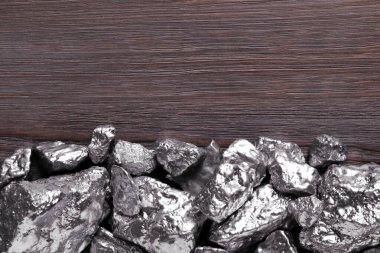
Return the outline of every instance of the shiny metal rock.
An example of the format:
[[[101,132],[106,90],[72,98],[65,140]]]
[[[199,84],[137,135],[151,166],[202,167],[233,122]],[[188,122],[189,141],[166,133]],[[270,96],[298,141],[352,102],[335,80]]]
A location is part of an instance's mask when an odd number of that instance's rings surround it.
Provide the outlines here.
[[[124,214],[115,208],[113,215],[113,234],[118,237],[132,242],[145,248],[148,252],[155,253],[190,253],[194,247],[199,228],[205,220],[205,217],[197,210],[192,205],[193,198],[189,193],[177,190],[169,186],[150,177],[143,176],[134,178],[134,180],[139,189],[139,194],[141,202],[141,211],[136,215],[132,216]]]
[[[88,147],[88,150],[89,156],[91,160],[94,164],[98,164],[104,162],[106,159],[108,155],[112,141],[114,141],[115,137],[115,133],[116,131],[114,126],[110,125],[102,125],[96,127],[93,132],[92,135],[91,141]]]
[[[262,154],[257,150],[253,144],[246,140],[242,139],[233,142],[223,154],[222,161],[215,175],[197,196],[195,202],[196,206],[209,218],[217,222],[222,221],[238,209],[247,201],[252,192],[253,188],[259,185],[266,175],[266,170],[263,165]]]
[[[321,190],[322,200],[324,204],[324,209],[318,220],[314,224],[311,228],[305,229],[300,233],[300,241],[302,246],[308,249],[323,253],[342,253],[355,252],[368,247],[376,245],[380,243],[380,166],[376,164],[372,163],[360,166],[348,165],[333,165],[329,167],[323,179]]]
[[[324,167],[332,163],[342,162],[347,159],[347,152],[346,148],[338,138],[324,134],[315,138],[309,150],[309,164],[314,167]]]
[[[113,156],[114,162],[122,167],[132,175],[140,175],[151,172],[155,169],[156,165],[155,156],[155,152],[146,148],[140,144],[128,142],[129,141],[117,140],[113,152]]]
[[[159,141],[156,144],[156,148],[157,160],[163,167],[171,176],[176,177],[182,174],[190,168],[196,165],[203,159],[204,155],[204,150],[192,144],[176,140],[167,138]]]
[[[45,253],[66,253],[81,252],[90,242],[97,229],[103,214],[102,208],[105,200],[105,188],[109,180],[106,169],[99,167],[93,167],[87,170],[71,175],[57,176],[31,182],[27,181],[12,182],[0,191],[0,252],[30,253],[34,252]]]
[[[253,194],[252,199],[248,200],[242,207],[229,217],[222,223],[218,224],[213,224],[210,234],[210,240],[220,245],[230,251],[235,251],[249,246],[253,243],[260,241],[271,232],[279,228],[288,219],[287,207],[289,202],[288,198],[283,196],[276,192],[270,184],[267,184],[256,189]]]
[[[323,202],[313,195],[314,196],[301,197],[294,200],[289,203],[288,210],[289,212],[294,218],[301,227],[305,227],[306,228],[310,227],[316,222],[323,210]]]
[[[112,233],[103,228],[100,228],[93,239],[91,245],[90,253],[143,253],[143,250],[133,244],[119,239],[114,237]]]
[[[175,177],[169,176],[169,180],[170,179],[176,182],[180,185],[182,189],[194,195],[198,194],[214,176],[216,170],[217,170],[221,160],[221,155],[219,146],[213,139],[205,149],[205,158],[202,164],[186,172],[179,176]]]
[[[288,160],[300,163],[304,163],[305,159],[301,149],[297,144],[289,142],[285,142],[273,139],[266,137],[260,137],[256,139],[254,144],[258,150],[264,154],[264,160],[266,167],[270,167],[276,163],[275,159],[278,153],[286,156]]]
[[[43,142],[37,145],[35,148],[39,156],[43,166],[49,174],[53,174],[65,172],[69,172],[77,168],[84,162],[88,159],[88,148],[84,146],[75,144],[66,144],[60,141],[53,142]]]
[[[17,179],[23,179],[27,177],[31,167],[31,148],[20,148],[15,151],[11,156],[5,159],[1,167],[0,174],[0,189],[10,182]]]
[[[113,165],[111,169],[111,184],[113,201],[114,209],[115,210],[125,215],[129,215],[130,216],[138,214],[141,208],[141,205],[139,197],[139,190],[129,173],[119,166]]]
[[[255,252],[256,253],[297,253],[297,249],[294,244],[291,236],[289,233],[282,230],[279,230],[272,232],[263,242],[259,244]]]
[[[223,249],[217,248],[206,246],[199,246],[201,247],[197,247],[194,251],[194,253],[229,253],[229,252]]]
[[[301,163],[290,160],[286,153],[278,153],[275,159],[275,163],[269,168],[269,172],[271,176],[271,184],[280,192],[298,195],[309,195],[316,194],[317,186],[319,183],[321,178],[317,170],[305,163]]]

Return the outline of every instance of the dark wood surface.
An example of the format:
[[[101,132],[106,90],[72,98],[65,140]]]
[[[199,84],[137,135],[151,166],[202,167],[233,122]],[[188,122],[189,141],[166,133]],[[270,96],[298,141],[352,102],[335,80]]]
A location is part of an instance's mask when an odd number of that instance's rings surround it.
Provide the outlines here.
[[[1,0],[0,5],[0,161],[20,145],[29,145],[34,141],[62,139],[87,144],[92,129],[98,124],[113,123],[117,128],[119,138],[148,144],[163,136],[169,136],[204,145],[213,137],[225,147],[235,138],[247,138],[252,140],[260,134],[298,143],[305,149],[317,134],[329,133],[342,139],[350,149],[350,160],[354,162],[380,161],[380,1],[223,1],[156,1],[13,1]]]

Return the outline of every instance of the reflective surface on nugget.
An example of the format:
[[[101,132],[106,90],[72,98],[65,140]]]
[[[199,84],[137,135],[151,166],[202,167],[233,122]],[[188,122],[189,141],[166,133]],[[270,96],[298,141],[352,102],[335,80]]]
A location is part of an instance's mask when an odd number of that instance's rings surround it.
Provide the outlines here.
[[[108,173],[104,168],[94,167],[72,175],[56,176],[31,182],[25,181],[11,183],[0,191],[0,252],[15,252],[64,253],[81,252],[90,242],[97,229],[103,214],[103,207],[105,196],[105,188],[108,181]]]
[[[195,202],[198,208],[207,216],[211,219],[217,222],[220,222],[226,218],[242,206],[248,199],[251,194],[254,187],[259,185],[265,176],[266,172],[264,165],[263,167],[262,155],[258,151],[253,144],[246,140],[241,139],[234,141],[223,154],[222,161],[214,177],[202,191],[197,196]]]
[[[314,139],[312,144],[309,149],[309,164],[314,167],[323,167],[329,164],[339,162],[344,162],[347,158],[347,152],[345,147],[340,140],[332,136],[327,135],[323,134]]]
[[[75,144],[66,144],[60,141],[54,142],[43,142],[36,146],[36,150],[40,157],[43,166],[48,173],[52,174],[65,172],[69,172],[75,169],[83,162],[88,158],[88,148],[84,146]]]
[[[194,251],[194,253],[228,253],[228,251],[222,249],[206,246],[200,246],[202,247],[197,247]]]
[[[187,171],[181,175],[176,177],[170,177],[168,178],[176,182],[180,185],[182,189],[194,195],[198,194],[207,184],[214,176],[215,172],[218,168],[221,159],[221,155],[219,146],[213,139],[205,149],[205,158],[201,165],[197,166],[191,170]]]
[[[172,139],[166,138],[168,139],[161,140],[156,143],[157,160],[163,167],[167,171],[174,177],[181,175],[191,167],[199,163],[203,158],[204,154],[204,150],[192,144]]]
[[[289,161],[292,161],[300,163],[304,163],[305,159],[301,149],[297,144],[289,142],[285,142],[273,139],[266,137],[258,137],[254,143],[257,149],[265,155],[264,160],[266,167],[270,167],[276,163],[275,159],[278,153],[281,153],[285,155]]]
[[[279,230],[272,232],[263,242],[259,244],[255,252],[256,253],[297,253],[297,250],[289,233],[282,230]]]
[[[113,152],[113,156],[114,162],[122,167],[132,175],[140,175],[152,172],[156,166],[155,156],[155,152],[146,148],[140,144],[128,142],[129,141],[117,140]]]
[[[274,165],[269,168],[269,172],[271,176],[271,184],[279,191],[284,193],[288,193],[298,195],[309,195],[316,194],[317,186],[320,180],[319,172],[314,168],[305,163],[299,163],[289,159],[286,153],[278,153],[276,156]]]
[[[16,179],[24,179],[28,174],[30,170],[31,160],[31,148],[20,148],[15,151],[11,156],[5,159],[1,167],[0,176],[0,189],[10,182]]]
[[[170,186],[149,177],[142,176],[134,179],[135,182],[139,189],[139,193],[141,202],[141,210],[137,215],[131,216],[120,212],[120,210],[115,210],[113,216],[114,234],[117,236],[133,242],[141,246],[150,252],[157,253],[190,253],[195,246],[195,242],[198,230],[205,219],[203,215],[193,207],[192,203],[193,197],[188,193],[171,188]]]
[[[119,166],[113,165],[111,169],[111,184],[113,201],[114,209],[119,212],[125,215],[134,215],[138,214],[141,208],[141,205],[139,197],[139,190],[137,186],[134,182],[129,173]]]
[[[256,189],[253,194],[252,199],[246,202],[241,208],[220,224],[214,224],[211,230],[210,240],[222,246],[229,251],[235,251],[241,248],[249,246],[251,243],[260,241],[272,231],[279,228],[286,220],[288,216],[287,209],[289,199],[277,193],[269,183]]]
[[[132,245],[134,244],[119,239],[114,237],[112,233],[108,231],[103,228],[100,228],[93,239],[91,243],[91,246],[90,253],[143,253],[143,252],[138,246]]]
[[[300,226],[305,227],[310,227],[316,222],[323,210],[323,202],[320,200],[315,196],[306,196],[308,197],[303,197],[297,198],[297,199],[290,202],[288,208],[289,213],[291,214]]]
[[[323,178],[323,183],[321,189],[324,206],[324,210],[317,221],[311,228],[303,230],[300,235],[300,241],[303,246],[309,249],[325,253],[344,253],[357,251],[380,243],[380,166],[373,163],[360,166],[349,165],[345,166],[341,165],[334,165],[330,166]]]
[[[97,126],[93,131],[91,141],[88,147],[88,150],[89,156],[91,160],[94,164],[98,164],[104,162],[107,158],[111,143],[115,138],[115,133],[116,131],[114,126],[110,125],[100,125],[102,126]]]

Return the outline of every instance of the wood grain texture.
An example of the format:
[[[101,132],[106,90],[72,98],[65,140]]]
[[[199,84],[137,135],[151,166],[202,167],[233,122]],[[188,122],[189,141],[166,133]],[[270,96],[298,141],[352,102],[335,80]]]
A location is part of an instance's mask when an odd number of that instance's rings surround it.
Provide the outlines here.
[[[28,145],[34,141],[59,139],[83,143],[87,143],[92,129],[99,123],[113,123],[117,128],[119,138],[138,142],[149,143],[160,137],[169,136],[204,145],[213,137],[225,147],[235,138],[246,138],[253,140],[256,136],[263,135],[295,142],[305,148],[317,134],[328,133],[341,138],[350,148],[350,161],[380,161],[380,3],[376,1],[238,1],[212,0],[197,1],[15,1],[1,0],[0,5],[0,160],[9,154],[19,145]]]

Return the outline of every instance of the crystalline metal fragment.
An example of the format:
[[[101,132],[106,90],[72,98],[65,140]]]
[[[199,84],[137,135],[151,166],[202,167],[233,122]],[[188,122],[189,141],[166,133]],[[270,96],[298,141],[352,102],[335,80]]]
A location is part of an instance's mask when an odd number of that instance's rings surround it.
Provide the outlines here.
[[[66,253],[81,252],[90,242],[97,229],[103,214],[102,208],[105,200],[105,188],[109,180],[107,171],[103,168],[93,167],[87,170],[71,175],[57,176],[31,182],[27,181],[12,182],[0,191],[0,252],[21,252],[26,253],[30,252],[48,253],[52,252]]]
[[[146,148],[140,144],[128,142],[129,141],[117,140],[113,152],[113,156],[114,162],[124,168],[128,172],[132,175],[140,175],[151,172],[155,169],[156,165],[155,156],[155,152]]]
[[[141,205],[139,197],[139,190],[129,173],[119,166],[113,165],[111,169],[111,181],[112,193],[114,209],[119,212],[125,215],[129,215],[130,216],[138,214],[141,208]]]
[[[112,233],[103,228],[100,228],[93,239],[93,240],[91,244],[91,248],[90,253],[143,253],[143,252],[138,246],[132,245],[134,244],[119,239],[114,237]]]
[[[31,168],[31,148],[20,148],[15,151],[11,156],[5,159],[1,167],[0,176],[0,189],[10,182],[17,179],[23,179],[27,177],[29,172]]]
[[[111,125],[102,125],[97,127],[93,130],[91,141],[88,147],[88,150],[89,156],[91,160],[94,164],[98,164],[104,162],[107,158],[111,143],[114,141],[115,137],[115,127]]]
[[[143,176],[134,178],[135,183],[139,189],[139,194],[141,201],[141,210],[137,215],[131,216],[120,212],[120,210],[115,210],[113,216],[113,234],[118,237],[132,242],[145,248],[148,252],[155,253],[190,253],[195,246],[195,242],[198,231],[205,218],[198,210],[193,207],[193,198],[189,193],[177,190],[169,186],[150,177]]]
[[[297,198],[297,199],[290,202],[288,208],[289,213],[292,214],[292,215],[299,225],[306,228],[310,227],[316,222],[323,210],[323,202],[316,197],[314,196],[306,196],[308,197],[303,197]]]
[[[194,253],[227,253],[229,252],[223,249],[210,247],[208,246],[199,246],[201,247],[197,247],[194,251]]]
[[[346,148],[338,138],[324,134],[315,138],[309,150],[309,164],[314,167],[324,167],[332,163],[342,162],[347,159],[347,152]]]
[[[376,245],[380,243],[380,166],[376,164],[373,163],[360,166],[348,165],[331,165],[324,176],[321,188],[324,210],[314,225],[310,228],[302,230],[300,237],[300,241],[302,246],[308,249],[323,253],[340,253],[355,252],[368,247]]]
[[[66,144],[60,141],[56,141],[54,142],[43,142],[36,146],[35,148],[39,156],[43,166],[49,174],[53,174],[65,172],[69,172],[77,168],[88,159],[88,148],[84,146],[75,144]]]
[[[205,149],[205,158],[202,164],[193,169],[186,172],[177,177],[168,177],[172,180],[178,183],[182,188],[184,190],[194,195],[198,194],[206,185],[213,177],[220,163],[221,157],[220,149],[218,144],[213,140],[209,144]]]
[[[196,165],[203,159],[204,155],[204,150],[192,144],[180,141],[173,139],[167,138],[157,142],[156,147],[157,160],[163,167],[171,176],[175,177],[179,176],[192,167]]]
[[[211,219],[217,222],[220,222],[226,218],[242,206],[248,199],[252,192],[253,188],[259,185],[266,175],[266,171],[262,161],[262,154],[247,140],[240,139],[233,142],[223,154],[222,161],[214,176],[197,196],[195,202],[197,207],[207,216]]]
[[[220,245],[230,251],[237,251],[263,239],[267,235],[274,230],[278,229],[288,218],[287,207],[289,202],[288,198],[283,196],[276,192],[270,184],[267,184],[256,189],[253,194],[252,199],[248,200],[242,207],[223,222],[219,224],[214,224],[211,229],[210,240]]]
[[[305,194],[309,195],[316,194],[317,186],[320,180],[320,176],[317,170],[305,163],[299,163],[288,159],[287,155],[283,153],[278,153],[275,159],[275,164],[270,167],[269,172],[271,176],[271,183],[279,192],[301,195]]]
[[[297,253],[297,249],[294,244],[290,234],[289,233],[282,230],[278,230],[273,232],[265,239],[265,241],[260,243],[257,248],[255,252],[256,253]]]

